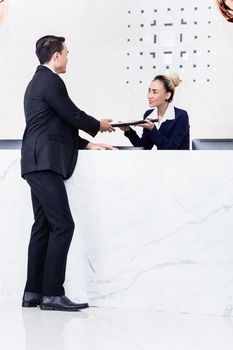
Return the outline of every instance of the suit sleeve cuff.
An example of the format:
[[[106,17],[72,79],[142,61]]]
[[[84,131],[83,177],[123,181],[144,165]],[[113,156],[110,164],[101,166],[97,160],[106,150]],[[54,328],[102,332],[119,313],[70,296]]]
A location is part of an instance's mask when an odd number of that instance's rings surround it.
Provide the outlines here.
[[[85,149],[87,145],[89,142],[89,141],[80,137],[79,138],[79,147],[77,148],[81,149]]]

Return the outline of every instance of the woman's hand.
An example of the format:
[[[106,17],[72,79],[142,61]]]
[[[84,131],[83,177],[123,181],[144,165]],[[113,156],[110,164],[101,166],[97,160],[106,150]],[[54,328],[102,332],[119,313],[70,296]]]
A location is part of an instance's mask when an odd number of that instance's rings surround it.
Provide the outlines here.
[[[139,124],[136,126],[142,127],[148,130],[152,130],[155,126],[153,122],[152,123],[149,119],[145,119],[145,123]]]
[[[125,127],[120,127],[121,130],[125,132],[130,130],[130,127],[128,126],[123,126]]]

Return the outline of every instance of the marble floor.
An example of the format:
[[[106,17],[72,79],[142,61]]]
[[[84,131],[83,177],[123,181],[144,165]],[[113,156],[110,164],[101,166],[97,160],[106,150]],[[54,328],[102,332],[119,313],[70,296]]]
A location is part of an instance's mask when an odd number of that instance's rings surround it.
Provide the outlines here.
[[[76,349],[85,350],[176,350],[233,350],[233,317],[228,317],[171,313],[165,313],[152,311],[98,308],[92,307],[84,311],[72,313],[60,312],[42,311],[38,308],[28,309],[22,309],[17,302],[0,302],[0,350],[72,350]]]

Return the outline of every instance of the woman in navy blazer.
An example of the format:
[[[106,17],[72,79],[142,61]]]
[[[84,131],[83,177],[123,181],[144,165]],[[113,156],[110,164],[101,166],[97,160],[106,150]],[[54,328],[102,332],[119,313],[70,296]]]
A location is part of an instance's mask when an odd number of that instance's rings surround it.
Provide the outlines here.
[[[125,127],[121,128],[124,132],[125,135],[135,147],[142,147],[145,149],[150,150],[154,146],[156,146],[158,150],[188,150],[190,145],[189,124],[189,119],[186,111],[175,107],[171,104],[174,95],[175,89],[180,83],[180,78],[176,73],[169,76],[161,75],[157,75],[151,83],[148,92],[148,99],[149,105],[152,109],[146,111],[143,118],[146,122],[137,126],[143,127],[143,132],[141,137],[138,136],[135,130],[130,127]],[[149,119],[158,119],[158,122],[154,123]]]

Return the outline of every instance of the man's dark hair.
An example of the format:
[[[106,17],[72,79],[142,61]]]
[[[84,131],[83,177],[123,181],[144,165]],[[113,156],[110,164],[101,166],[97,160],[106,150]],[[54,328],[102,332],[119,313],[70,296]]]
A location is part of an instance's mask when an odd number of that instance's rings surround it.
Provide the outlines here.
[[[63,49],[63,43],[65,42],[65,38],[51,35],[47,35],[42,37],[36,42],[36,54],[38,58],[40,63],[43,64],[48,62],[51,60],[52,56],[55,52],[57,52],[61,53]]]

